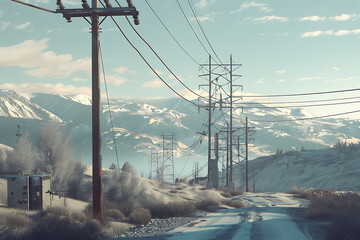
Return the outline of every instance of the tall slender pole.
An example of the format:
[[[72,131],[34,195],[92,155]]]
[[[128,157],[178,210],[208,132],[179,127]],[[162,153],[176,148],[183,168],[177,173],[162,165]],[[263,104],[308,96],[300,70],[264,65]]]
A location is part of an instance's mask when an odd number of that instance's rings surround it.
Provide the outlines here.
[[[246,153],[246,192],[249,192],[249,188],[248,175],[248,117],[246,117],[246,122],[245,133],[245,137]]]
[[[211,154],[211,124],[212,126],[211,119],[211,55],[209,55],[209,118],[208,135],[208,182],[211,182],[210,174],[211,174],[210,168]]]
[[[233,141],[232,143],[233,137],[233,121],[232,123],[233,117],[233,109],[232,99],[233,93],[232,70],[232,55],[230,55],[230,141],[229,139],[230,143],[230,183],[233,183],[233,153],[232,149]]]
[[[94,12],[91,17],[92,23],[92,133],[93,173],[93,217],[101,221],[103,220],[102,195],[102,169],[100,149],[101,149],[101,141],[100,118],[100,88],[99,77],[100,79],[99,70],[99,19],[98,15]],[[92,8],[94,9],[98,8],[98,0],[92,0]]]
[[[227,124],[227,135],[226,140],[227,138],[226,143],[226,152],[227,150],[226,155],[226,187],[230,186],[229,185],[229,127]]]

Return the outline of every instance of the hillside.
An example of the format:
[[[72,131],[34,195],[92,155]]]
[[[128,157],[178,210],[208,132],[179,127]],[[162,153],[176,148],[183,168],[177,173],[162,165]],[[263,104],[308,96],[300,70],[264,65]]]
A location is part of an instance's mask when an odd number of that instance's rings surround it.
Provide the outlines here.
[[[350,191],[360,191],[359,175],[360,173],[360,150],[358,144],[353,147],[348,147],[317,150],[291,151],[278,156],[274,155],[265,157],[258,158],[249,162],[249,185],[252,190],[253,186],[253,179],[255,179],[255,187],[257,192],[289,192],[294,184],[299,188],[307,188],[311,187],[319,189],[324,189]],[[245,189],[245,167],[243,163],[240,168],[236,167],[234,171],[234,175],[236,186],[240,186],[241,189]]]

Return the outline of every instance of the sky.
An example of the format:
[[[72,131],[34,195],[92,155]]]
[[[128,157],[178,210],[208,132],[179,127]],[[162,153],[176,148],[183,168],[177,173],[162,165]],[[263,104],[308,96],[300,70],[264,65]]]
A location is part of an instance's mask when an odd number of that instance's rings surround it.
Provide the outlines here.
[[[227,0],[192,0],[209,42],[223,63],[228,63],[231,54],[235,63],[241,63],[242,67],[235,72],[243,76],[235,82],[244,86],[245,93],[262,95],[328,91],[357,88],[360,77],[359,59],[360,13],[360,0],[305,0],[301,1],[285,0],[251,1]],[[73,18],[70,24],[60,15],[44,12],[6,0],[0,1],[0,89],[11,89],[21,93],[47,92],[62,94],[91,94],[91,36],[88,22],[81,18]],[[100,41],[110,98],[149,100],[174,97],[174,93],[159,80],[126,41],[109,17],[101,25]],[[199,84],[206,83],[197,76],[203,72],[177,45],[157,19],[144,0],[132,0],[139,12],[140,25],[135,27],[179,78],[191,89],[197,90]],[[198,63],[208,63],[208,54],[196,38],[181,12],[176,0],[147,0],[178,41]],[[180,85],[132,30],[124,17],[115,17],[119,24],[131,41],[160,75],[175,89],[184,96],[191,97],[186,89]],[[358,110],[358,103],[335,106],[311,108],[307,109],[315,116]],[[271,101],[297,101],[359,96],[358,91],[341,94],[334,94],[295,98],[275,98]],[[187,0],[179,0],[186,15],[208,52],[214,55],[201,32],[193,16]],[[27,2],[52,10],[56,10],[56,0],[28,0]],[[65,8],[81,8],[81,0],[62,0]],[[360,114],[352,114],[347,117],[358,118]],[[100,92],[105,92],[103,84]],[[125,0],[119,2],[126,6]],[[109,1],[115,6],[115,1]]]

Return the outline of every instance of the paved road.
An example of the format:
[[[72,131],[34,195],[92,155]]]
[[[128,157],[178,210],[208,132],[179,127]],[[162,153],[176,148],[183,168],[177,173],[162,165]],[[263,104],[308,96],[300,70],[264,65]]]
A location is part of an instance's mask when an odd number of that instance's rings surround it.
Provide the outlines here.
[[[294,198],[292,195],[283,193],[249,193],[233,198],[243,201],[247,204],[247,208],[235,209],[221,209],[216,212],[208,214],[204,216],[160,236],[128,238],[116,238],[114,239],[123,239],[159,240],[219,240],[229,240],[233,239],[250,240],[325,240],[325,235],[326,225],[322,223],[310,221],[303,218],[307,201]]]
[[[236,198],[247,203],[248,207],[241,209],[224,209],[206,216],[191,223],[169,232],[171,235],[164,238],[168,240],[187,239],[207,240],[218,239],[265,240],[302,240],[313,239],[320,240],[324,239],[325,227],[318,223],[304,220],[303,216],[306,202],[293,198],[291,194],[277,193],[250,193]]]

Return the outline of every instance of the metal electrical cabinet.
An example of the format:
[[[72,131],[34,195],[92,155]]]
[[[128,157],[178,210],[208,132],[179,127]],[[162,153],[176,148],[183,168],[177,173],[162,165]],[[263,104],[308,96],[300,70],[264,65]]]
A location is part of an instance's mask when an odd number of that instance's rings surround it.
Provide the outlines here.
[[[7,177],[8,191],[8,207],[26,210],[41,210],[45,208],[50,205],[50,189],[51,179],[49,175],[22,175],[18,176],[11,176]]]

